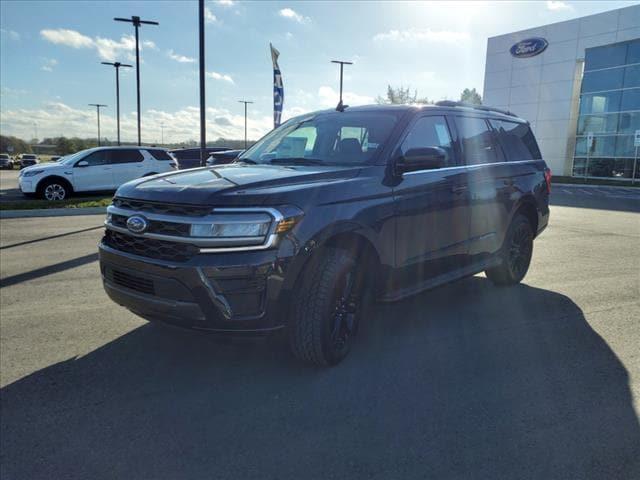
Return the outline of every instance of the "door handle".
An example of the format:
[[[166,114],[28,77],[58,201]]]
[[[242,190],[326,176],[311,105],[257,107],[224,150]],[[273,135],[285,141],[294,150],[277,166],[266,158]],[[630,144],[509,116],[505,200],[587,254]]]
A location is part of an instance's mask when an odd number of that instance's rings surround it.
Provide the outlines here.
[[[468,186],[466,185],[456,185],[451,187],[451,192],[456,194],[460,194],[468,190]]]

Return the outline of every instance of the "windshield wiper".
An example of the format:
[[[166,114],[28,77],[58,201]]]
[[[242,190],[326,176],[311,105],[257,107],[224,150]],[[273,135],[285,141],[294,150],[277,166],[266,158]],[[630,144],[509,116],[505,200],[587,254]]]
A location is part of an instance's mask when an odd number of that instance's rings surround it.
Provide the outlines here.
[[[326,165],[326,162],[322,161],[322,160],[304,157],[284,157],[280,158],[277,158],[270,160],[270,163],[275,164],[283,164],[306,165]]]

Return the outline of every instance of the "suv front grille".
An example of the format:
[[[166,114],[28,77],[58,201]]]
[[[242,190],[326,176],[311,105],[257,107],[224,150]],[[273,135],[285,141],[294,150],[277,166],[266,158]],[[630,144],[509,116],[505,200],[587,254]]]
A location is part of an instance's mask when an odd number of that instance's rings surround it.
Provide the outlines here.
[[[106,230],[104,240],[105,244],[113,248],[124,252],[146,257],[156,259],[180,262],[187,261],[200,251],[196,246],[183,243],[163,241],[124,234],[111,230]]]
[[[142,293],[150,295],[155,295],[155,290],[153,281],[148,279],[143,278],[120,271],[116,270],[111,270],[110,279],[115,283],[123,287]]]
[[[150,233],[175,236],[188,237],[190,233],[190,224],[153,220],[149,220],[149,226],[147,231]],[[127,221],[128,217],[124,215],[112,214],[111,219],[112,225],[123,228],[127,228]]]
[[[213,207],[209,206],[201,206],[174,204],[168,204],[152,202],[134,200],[123,198],[114,198],[113,205],[120,208],[141,212],[182,216],[204,216],[211,213]]]

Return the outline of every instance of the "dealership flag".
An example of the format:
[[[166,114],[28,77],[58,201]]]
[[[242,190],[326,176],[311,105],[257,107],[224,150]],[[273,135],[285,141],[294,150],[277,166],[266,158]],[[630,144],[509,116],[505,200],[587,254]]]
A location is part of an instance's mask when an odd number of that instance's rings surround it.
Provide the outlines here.
[[[281,73],[278,64],[279,51],[270,44],[271,54],[273,66],[274,74],[274,128],[276,128],[280,125],[284,99],[284,93]]]

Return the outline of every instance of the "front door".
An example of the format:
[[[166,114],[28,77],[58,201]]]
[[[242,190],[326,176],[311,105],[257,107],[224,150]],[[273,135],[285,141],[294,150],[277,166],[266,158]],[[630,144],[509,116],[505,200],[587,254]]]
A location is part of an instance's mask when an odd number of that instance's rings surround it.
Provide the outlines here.
[[[109,190],[114,189],[114,181],[112,167],[109,161],[109,152],[105,150],[98,150],[88,155],[75,163],[73,170],[73,182],[75,191],[92,191]]]
[[[415,171],[402,173],[394,190],[394,199],[396,214],[396,264],[398,276],[397,287],[413,286],[418,282],[465,266],[467,262],[469,227],[468,189],[465,169],[459,165],[456,145],[446,118],[441,115],[427,115],[416,119],[399,147],[396,157],[406,154],[409,150],[430,147],[441,147],[446,153],[446,163],[444,167],[437,169]]]

